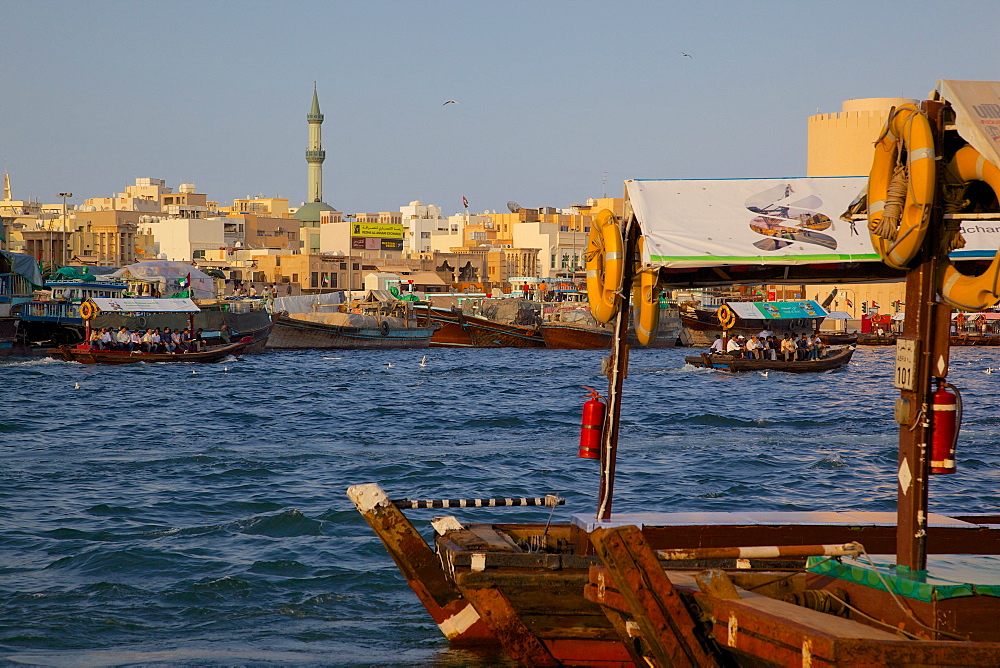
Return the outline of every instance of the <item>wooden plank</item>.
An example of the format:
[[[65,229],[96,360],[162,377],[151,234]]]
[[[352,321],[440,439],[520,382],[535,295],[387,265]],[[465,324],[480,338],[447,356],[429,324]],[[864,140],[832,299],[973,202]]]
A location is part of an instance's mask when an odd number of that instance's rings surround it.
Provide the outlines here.
[[[711,656],[702,645],[693,619],[643,537],[641,531],[633,525],[608,529],[598,529],[591,533],[591,542],[608,571],[617,590],[625,600],[654,661],[663,666],[707,666],[716,665],[715,657]]]
[[[496,645],[498,640],[483,621],[474,606],[463,595],[442,569],[438,558],[409,521],[376,483],[349,487],[348,495],[379,538],[414,592],[451,643],[457,645]]]
[[[490,588],[463,589],[463,594],[469,599],[480,613],[485,624],[499,641],[505,652],[515,660],[531,666],[555,666],[559,663],[544,644],[530,631],[504,596],[499,590]]]

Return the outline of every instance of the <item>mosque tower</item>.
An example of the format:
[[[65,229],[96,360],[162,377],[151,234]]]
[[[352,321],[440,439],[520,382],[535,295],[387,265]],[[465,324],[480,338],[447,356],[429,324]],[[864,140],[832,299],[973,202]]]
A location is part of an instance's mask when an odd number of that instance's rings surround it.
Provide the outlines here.
[[[323,201],[322,165],[325,159],[325,152],[322,147],[321,136],[321,127],[324,117],[320,110],[316,87],[314,83],[314,91],[311,108],[307,116],[309,127],[309,143],[306,153],[306,160],[308,164],[308,192],[307,202],[319,202]]]

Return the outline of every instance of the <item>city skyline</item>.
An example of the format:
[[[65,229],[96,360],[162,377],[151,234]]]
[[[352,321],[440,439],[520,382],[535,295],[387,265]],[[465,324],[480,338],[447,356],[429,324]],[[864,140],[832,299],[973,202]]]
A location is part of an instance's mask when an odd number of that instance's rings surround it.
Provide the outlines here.
[[[19,25],[0,46],[8,67],[0,69],[1,173],[10,173],[14,198],[56,202],[58,192],[74,192],[71,204],[121,191],[138,177],[164,178],[170,184],[190,183],[222,204],[260,194],[306,202],[307,113],[315,80],[324,114],[324,200],[343,212],[393,210],[414,199],[441,206],[445,215],[461,211],[466,196],[472,211],[505,210],[508,199],[529,207],[563,207],[602,195],[619,196],[627,178],[750,178],[805,175],[806,120],[815,113],[836,113],[844,99],[885,96],[924,97],[939,78],[994,79],[997,66],[985,48],[1000,10],[993,2],[963,2],[961,13],[929,2],[819,5],[715,3],[710,11],[678,3],[400,3],[172,3],[166,7],[110,1],[96,4],[8,2],[3,7],[9,25]]]

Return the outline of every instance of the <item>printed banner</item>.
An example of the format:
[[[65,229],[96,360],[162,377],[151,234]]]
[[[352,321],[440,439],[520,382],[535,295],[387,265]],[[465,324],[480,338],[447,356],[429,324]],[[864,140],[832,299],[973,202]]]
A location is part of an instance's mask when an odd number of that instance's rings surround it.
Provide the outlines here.
[[[404,227],[399,224],[367,223],[352,223],[351,232],[351,237],[372,238],[397,239],[402,239],[404,235]]]
[[[91,298],[101,312],[112,312],[131,313],[135,312],[158,313],[176,312],[187,313],[200,312],[199,308],[190,298],[167,298],[163,299],[147,298]]]
[[[728,304],[741,319],[764,319],[768,320],[791,319],[825,318],[828,314],[818,303],[812,300],[804,300],[795,302],[781,301],[757,302],[728,302]]]

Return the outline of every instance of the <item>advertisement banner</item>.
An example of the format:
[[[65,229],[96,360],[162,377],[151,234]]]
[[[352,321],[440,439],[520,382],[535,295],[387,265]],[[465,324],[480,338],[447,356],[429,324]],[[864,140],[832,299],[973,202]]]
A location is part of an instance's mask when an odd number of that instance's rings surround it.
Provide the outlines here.
[[[786,301],[750,302],[729,302],[728,304],[740,318],[757,320],[762,319],[769,320],[792,319],[824,318],[829,314],[815,301],[809,300],[791,302]]]
[[[403,239],[404,233],[403,225],[397,224],[367,223],[352,223],[351,234],[352,237],[374,238],[395,239]]]
[[[199,308],[190,298],[164,298],[160,299],[148,298],[93,298],[91,299],[101,312],[116,312],[127,313],[136,312],[159,313],[176,312],[187,313],[200,312]]]

